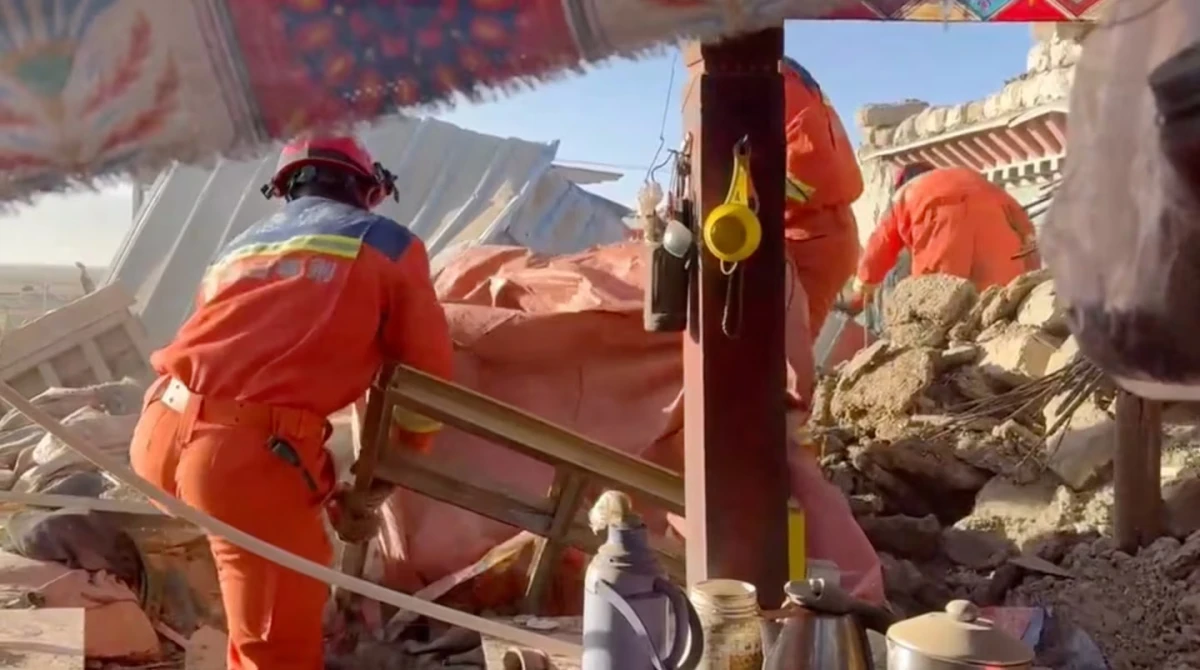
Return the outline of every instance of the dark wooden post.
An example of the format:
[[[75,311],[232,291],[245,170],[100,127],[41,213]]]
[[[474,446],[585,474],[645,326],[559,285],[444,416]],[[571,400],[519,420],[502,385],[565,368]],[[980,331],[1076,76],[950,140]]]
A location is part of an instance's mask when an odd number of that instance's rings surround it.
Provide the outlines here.
[[[1161,459],[1162,425],[1161,403],[1144,399],[1119,390],[1116,404],[1117,440],[1117,452],[1114,458],[1114,534],[1118,547],[1129,554],[1161,537],[1164,531],[1164,508],[1161,493]]]
[[[700,222],[725,199],[731,178],[734,146],[742,137],[749,137],[752,173],[763,231],[762,247],[741,265],[743,289],[733,292],[733,304],[728,304],[730,279],[706,250],[702,251],[698,281],[693,282],[688,328],[684,340],[686,440],[687,568],[689,582],[715,578],[736,578],[755,584],[765,605],[778,606],[780,591],[788,576],[787,537],[787,502],[789,487],[786,455],[784,302],[785,272],[782,230],[785,172],[782,78],[778,70],[783,51],[783,29],[776,28],[711,45],[690,45],[683,50],[690,73],[684,100],[684,128],[693,138],[693,182],[698,190]]]

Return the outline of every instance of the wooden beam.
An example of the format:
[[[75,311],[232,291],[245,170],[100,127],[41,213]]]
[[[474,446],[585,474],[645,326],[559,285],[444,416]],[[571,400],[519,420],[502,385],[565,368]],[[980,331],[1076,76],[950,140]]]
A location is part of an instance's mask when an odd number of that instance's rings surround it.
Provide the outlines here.
[[[1009,127],[1004,129],[1003,136],[1018,146],[1025,156],[1026,160],[1032,160],[1038,156],[1040,152],[1029,139],[1025,138],[1021,132],[1016,128]]]
[[[949,162],[944,158],[933,152],[923,148],[915,150],[915,154],[918,159],[929,163],[940,168],[951,167],[955,164]]]
[[[1117,398],[1116,411],[1117,433],[1117,452],[1114,458],[1114,498],[1113,513],[1114,535],[1118,547],[1127,553],[1135,553],[1138,548],[1148,545],[1162,535],[1164,525],[1160,470],[1161,466],[1162,418],[1160,403],[1143,399],[1120,390]]]
[[[462,472],[430,458],[392,450],[378,466],[377,473],[380,479],[425,496],[534,534],[557,544],[576,547],[590,553],[594,552],[605,539],[591,531],[586,518],[586,511],[566,500],[531,496],[505,489],[501,484],[475,473]],[[651,537],[650,543],[664,569],[674,578],[681,579],[684,575],[682,559],[666,541]],[[576,503],[581,502],[579,490],[567,493]],[[582,478],[584,473],[572,473]]]
[[[1055,114],[1050,116],[1045,117],[1044,121],[1047,129],[1056,142],[1062,147],[1062,151],[1066,152],[1067,140],[1066,116],[1061,114]]]
[[[584,502],[586,479],[580,474],[558,469],[549,496],[555,508],[545,536],[537,538],[527,574],[527,584],[522,608],[525,613],[537,614],[542,612],[547,589],[551,583],[565,550],[568,546],[564,539],[571,524],[575,523]]]
[[[957,150],[971,157],[980,167],[980,171],[985,171],[997,164],[990,157],[979,151],[969,137],[962,137],[949,140],[948,145],[952,150]]]
[[[968,138],[964,138],[964,142],[968,143],[982,154],[986,155],[991,161],[993,166],[999,166],[1009,162],[1009,158],[1003,154],[994,147],[983,140],[983,134],[975,135]]]
[[[684,128],[694,137],[693,182],[698,188],[699,221],[723,202],[730,185],[734,145],[748,137],[751,153],[750,164],[763,231],[761,247],[731,275],[723,272],[717,259],[702,247],[697,278],[693,278],[688,330],[684,338],[687,573],[690,582],[714,578],[735,578],[755,584],[765,606],[777,607],[780,589],[788,578],[787,537],[789,484],[786,444],[785,402],[786,366],[784,326],[785,270],[782,228],[785,165],[783,84],[778,67],[784,51],[782,26],[711,45],[691,48],[688,69],[696,90],[684,102]]]
[[[1024,124],[1017,130],[1026,132],[1034,140],[1041,150],[1041,156],[1047,157],[1057,155],[1059,151],[1052,137],[1036,121]]]
[[[570,430],[462,386],[435,377],[406,366],[397,366],[388,391],[389,401],[441,422],[559,468],[568,467],[588,474],[592,483],[628,491],[660,505],[667,511],[679,514],[684,512],[683,482],[679,474],[594,441]]]
[[[1015,146],[1003,142],[999,140],[1000,134],[993,131],[989,131],[976,136],[975,140],[985,147],[991,152],[999,156],[999,164],[1020,162],[1022,159]]]
[[[1029,158],[1028,154],[1010,137],[1010,133],[1008,129],[997,129],[987,133],[987,139],[997,146],[1001,148],[1009,157],[1010,162],[1015,163],[1023,162]]]
[[[944,150],[942,146],[930,145],[925,149],[931,154],[939,158],[941,163],[940,167],[948,167],[964,165],[964,159],[960,157],[951,155]],[[965,164],[966,167],[973,167],[968,161]]]

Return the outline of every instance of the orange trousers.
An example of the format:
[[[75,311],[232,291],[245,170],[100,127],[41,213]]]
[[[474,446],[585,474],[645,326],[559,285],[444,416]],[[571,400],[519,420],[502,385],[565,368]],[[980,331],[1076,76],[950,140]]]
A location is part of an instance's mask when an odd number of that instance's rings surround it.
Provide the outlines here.
[[[131,443],[131,462],[137,473],[187,504],[278,547],[327,566],[332,562],[332,550],[323,523],[323,506],[334,485],[335,476],[331,458],[324,448],[325,434],[300,434],[277,421],[229,421],[204,410],[205,398],[191,397],[184,412],[177,413],[150,394]],[[322,616],[328,593],[328,586],[260,557],[216,536],[208,537],[216,564],[229,633],[228,670],[320,670],[324,668]],[[274,453],[268,444],[274,435],[290,443],[309,476]]]
[[[849,205],[794,214],[787,221],[796,228],[785,230],[785,250],[788,260],[794,268],[808,298],[810,334],[815,341],[838,297],[856,271],[860,249],[856,223]]]

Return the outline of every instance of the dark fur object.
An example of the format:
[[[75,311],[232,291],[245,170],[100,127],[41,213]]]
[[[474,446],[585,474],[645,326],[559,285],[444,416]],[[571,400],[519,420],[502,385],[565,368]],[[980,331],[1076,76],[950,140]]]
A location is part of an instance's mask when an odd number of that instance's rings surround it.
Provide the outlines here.
[[[116,525],[107,513],[82,510],[65,509],[56,511],[35,510],[14,515],[7,526],[3,543],[6,549],[29,559],[58,563],[68,568],[85,570],[92,572],[103,570],[113,575],[135,593],[141,593],[145,572],[141,555],[133,539]]]

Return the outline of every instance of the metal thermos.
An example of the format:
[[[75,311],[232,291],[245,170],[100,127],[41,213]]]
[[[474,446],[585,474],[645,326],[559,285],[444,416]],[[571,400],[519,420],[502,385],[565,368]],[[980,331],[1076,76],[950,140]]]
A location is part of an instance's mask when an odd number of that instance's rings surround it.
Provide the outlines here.
[[[698,665],[703,648],[703,635],[698,618],[683,591],[669,581],[648,544],[647,531],[640,518],[629,510],[628,498],[621,493],[610,491],[602,496],[596,507],[607,506],[611,513],[606,523],[607,541],[600,547],[586,571],[583,616],[583,641],[582,670],[692,670]],[[593,509],[593,529],[597,529],[595,513]]]

